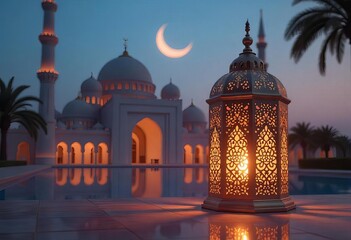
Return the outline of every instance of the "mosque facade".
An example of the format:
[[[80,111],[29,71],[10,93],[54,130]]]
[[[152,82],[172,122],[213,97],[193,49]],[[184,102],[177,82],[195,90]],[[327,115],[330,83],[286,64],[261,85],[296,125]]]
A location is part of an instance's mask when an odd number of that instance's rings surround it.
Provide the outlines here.
[[[58,38],[55,33],[54,21],[57,4],[54,0],[46,0],[41,3],[44,11],[44,23],[43,30],[39,37],[42,47],[41,66],[37,73],[40,84],[40,98],[43,103],[39,108],[40,115],[47,121],[48,133],[40,132],[37,142],[30,138],[24,128],[11,129],[8,134],[8,155],[9,159],[25,160],[31,164],[97,165],[102,164],[119,165],[142,164],[207,164],[208,146],[208,136],[205,115],[202,111],[192,103],[183,112],[180,89],[172,81],[162,88],[160,99],[155,94],[156,87],[148,70],[143,64],[128,53],[126,44],[122,54],[106,63],[102,68],[96,78],[92,75],[81,84],[80,96],[67,103],[61,113],[55,110],[55,83],[59,76],[55,68],[55,47],[58,42]]]
[[[170,165],[187,164],[208,164],[209,146],[209,138],[205,113],[193,103],[183,110],[180,89],[171,81],[161,89],[160,98],[155,95],[156,87],[152,80],[151,74],[145,66],[128,52],[126,44],[122,54],[106,63],[100,71],[97,77],[92,75],[82,82],[79,96],[66,104],[61,113],[55,110],[55,83],[59,76],[55,68],[55,47],[58,42],[58,38],[55,33],[54,21],[57,4],[54,0],[46,0],[41,3],[44,11],[44,23],[43,30],[39,37],[42,47],[41,65],[37,73],[40,84],[40,98],[43,103],[39,108],[39,112],[47,122],[48,133],[40,132],[36,143],[22,127],[11,129],[8,134],[8,159],[26,160],[30,164],[71,165],[120,165],[143,164],[166,164]],[[258,50],[258,57],[264,61],[266,68],[265,55],[266,44],[261,13],[259,33]]]

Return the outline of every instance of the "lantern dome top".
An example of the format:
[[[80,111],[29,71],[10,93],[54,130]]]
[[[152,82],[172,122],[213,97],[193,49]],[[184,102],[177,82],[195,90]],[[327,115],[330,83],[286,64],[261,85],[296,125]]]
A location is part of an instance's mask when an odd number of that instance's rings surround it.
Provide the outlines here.
[[[250,28],[249,22],[247,20],[245,27],[246,34],[242,41],[242,42],[245,47],[240,55],[230,65],[229,72],[221,77],[213,86],[210,93],[210,98],[222,96],[249,95],[275,95],[287,98],[286,90],[282,83],[277,78],[266,71],[264,61],[258,58],[251,48],[253,41],[249,34]]]

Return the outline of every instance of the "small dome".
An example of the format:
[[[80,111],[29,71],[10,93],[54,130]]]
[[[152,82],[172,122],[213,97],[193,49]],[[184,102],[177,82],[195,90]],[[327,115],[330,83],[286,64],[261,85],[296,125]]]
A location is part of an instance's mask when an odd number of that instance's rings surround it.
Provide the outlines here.
[[[180,98],[180,92],[179,88],[170,81],[170,83],[163,87],[161,91],[161,99],[174,100],[179,100]]]
[[[81,91],[82,97],[86,97],[87,96],[91,97],[95,96],[96,97],[100,97],[102,94],[102,88],[101,83],[94,78],[92,74],[91,77],[85,80],[81,85]]]
[[[78,98],[74,100],[73,100],[66,104],[66,105],[63,110],[62,115],[62,119],[68,119],[66,118],[73,119],[92,119],[92,120],[96,119],[96,109],[89,104],[82,100]]]
[[[195,106],[192,101],[190,106],[184,110],[183,111],[183,123],[206,123],[205,116],[201,109]]]
[[[95,130],[103,130],[104,128],[104,126],[99,122],[97,122],[92,128]]]
[[[286,90],[282,83],[274,76],[267,72],[263,61],[257,57],[250,47],[253,41],[248,32],[250,29],[248,21],[246,24],[246,35],[243,40],[245,47],[242,53],[230,65],[229,72],[221,77],[213,86],[210,93],[210,98],[214,98],[220,96],[226,96],[253,95],[269,95],[280,96],[284,98],[287,98]]]

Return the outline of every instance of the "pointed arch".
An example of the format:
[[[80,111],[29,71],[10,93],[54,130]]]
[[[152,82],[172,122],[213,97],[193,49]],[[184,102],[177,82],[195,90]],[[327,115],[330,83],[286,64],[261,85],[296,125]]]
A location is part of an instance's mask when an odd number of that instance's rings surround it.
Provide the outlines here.
[[[197,146],[196,144],[195,151],[195,164],[204,164],[204,150],[203,146],[198,144]]]
[[[139,146],[136,146],[139,152],[139,163],[143,163],[150,164],[156,163],[161,164],[163,161],[162,155],[163,157],[162,149],[163,135],[160,126],[153,120],[147,117],[139,121],[134,127],[131,136],[131,140],[133,144],[133,136],[136,145],[139,141]],[[135,140],[138,139],[138,141]]]
[[[184,146],[184,164],[192,164],[193,162],[193,152],[192,147],[188,144]]]
[[[66,143],[65,142],[61,142],[57,144],[56,153],[56,164],[68,164],[68,147]]]
[[[133,130],[132,135],[132,163],[146,163],[146,137],[144,131],[137,125],[136,125]]]
[[[23,160],[29,163],[31,162],[30,155],[30,147],[28,142],[22,141],[24,142],[20,142],[17,147],[16,160]]]
[[[75,142],[71,144],[70,162],[72,164],[82,164],[82,151],[81,144],[77,142]]]
[[[83,158],[84,164],[95,164],[95,151],[94,144],[90,142],[89,142],[85,144],[84,149]]]
[[[98,144],[97,162],[97,164],[108,164],[109,162],[108,145],[106,143],[102,142]]]

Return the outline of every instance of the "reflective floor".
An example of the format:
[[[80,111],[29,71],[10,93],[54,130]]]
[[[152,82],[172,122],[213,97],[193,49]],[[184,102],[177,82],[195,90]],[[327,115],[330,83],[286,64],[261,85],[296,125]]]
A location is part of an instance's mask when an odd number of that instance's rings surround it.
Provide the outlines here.
[[[298,195],[292,196],[298,208],[288,213],[260,214],[237,214],[216,212],[200,209],[204,197],[190,198],[139,198],[96,200],[27,200],[9,201],[5,200],[0,202],[0,239],[82,239],[86,240],[95,239],[200,239],[337,239],[351,239],[351,195]]]

